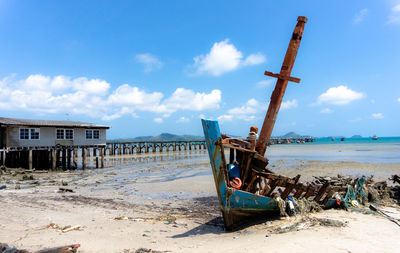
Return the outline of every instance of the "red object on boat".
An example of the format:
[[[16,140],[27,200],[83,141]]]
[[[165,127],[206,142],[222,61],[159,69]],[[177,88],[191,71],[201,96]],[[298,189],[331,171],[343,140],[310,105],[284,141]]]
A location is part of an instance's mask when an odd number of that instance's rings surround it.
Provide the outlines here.
[[[230,181],[230,183],[231,187],[235,189],[240,190],[241,186],[242,186],[242,182],[240,178],[236,177],[234,178],[232,178],[234,179]]]

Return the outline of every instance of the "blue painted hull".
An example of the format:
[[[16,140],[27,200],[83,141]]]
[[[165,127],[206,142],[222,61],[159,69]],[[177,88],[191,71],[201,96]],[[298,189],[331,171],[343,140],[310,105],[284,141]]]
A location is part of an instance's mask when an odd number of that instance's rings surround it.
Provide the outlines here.
[[[228,178],[227,164],[225,158],[224,149],[221,140],[222,140],[218,122],[210,120],[202,120],[204,134],[206,142],[214,177],[216,188],[218,194],[221,210],[224,218],[225,226],[228,230],[232,229],[242,224],[249,216],[260,215],[264,215],[273,212],[278,212],[279,208],[277,202],[272,198],[267,197],[254,194],[244,191],[234,189],[228,186]]]

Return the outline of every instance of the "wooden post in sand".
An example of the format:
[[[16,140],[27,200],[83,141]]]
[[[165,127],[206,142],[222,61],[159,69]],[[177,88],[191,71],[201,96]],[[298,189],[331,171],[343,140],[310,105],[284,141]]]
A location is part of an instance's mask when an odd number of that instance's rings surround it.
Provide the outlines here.
[[[70,170],[71,168],[72,152],[72,150],[71,149],[67,149],[67,169]]]
[[[52,163],[51,169],[54,170],[56,169],[56,160],[57,162],[56,158],[57,157],[56,155],[56,151],[57,153],[56,149],[52,149],[51,151]]]
[[[29,170],[32,170],[33,168],[33,150],[31,149],[29,149],[28,154],[29,152],[28,158]]]
[[[101,162],[101,168],[104,168],[104,160],[105,148],[101,148],[100,150]]]
[[[5,165],[6,159],[6,151],[7,150],[3,149],[2,154],[2,165],[6,166]]]
[[[62,169],[65,170],[66,168],[66,148],[62,148]]]
[[[86,148],[83,147],[82,150],[82,169],[86,169]]]
[[[78,150],[79,149],[75,148],[73,150],[73,165],[76,169],[78,166]]]

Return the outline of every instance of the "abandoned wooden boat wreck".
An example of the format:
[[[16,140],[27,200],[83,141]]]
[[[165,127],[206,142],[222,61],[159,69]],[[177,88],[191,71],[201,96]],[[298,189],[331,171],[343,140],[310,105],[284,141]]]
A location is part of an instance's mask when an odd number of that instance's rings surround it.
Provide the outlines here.
[[[280,73],[276,74],[267,71],[263,74],[277,78],[277,82],[271,98],[268,110],[258,139],[258,127],[251,127],[248,138],[234,138],[221,134],[217,121],[207,120],[202,120],[203,128],[217,191],[226,229],[230,230],[240,225],[245,221],[254,216],[263,215],[273,212],[279,212],[281,203],[289,200],[289,205],[295,199],[302,198],[312,200],[324,206],[333,206],[337,201],[333,196],[338,196],[337,192],[346,192],[347,187],[342,185],[335,185],[328,182],[321,184],[304,184],[299,181],[300,175],[291,178],[279,175],[267,168],[268,160],[264,156],[275,122],[288,82],[289,81],[300,83],[300,79],[290,76],[297,53],[303,34],[304,26],[307,21],[306,17],[300,16],[290,41]],[[229,149],[229,161],[224,155]]]

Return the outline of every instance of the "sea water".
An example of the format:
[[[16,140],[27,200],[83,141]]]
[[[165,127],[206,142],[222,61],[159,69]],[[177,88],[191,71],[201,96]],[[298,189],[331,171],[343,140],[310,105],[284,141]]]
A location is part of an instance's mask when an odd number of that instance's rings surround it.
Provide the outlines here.
[[[284,160],[288,162],[295,162],[299,160],[334,161],[345,161],[365,163],[400,163],[400,137],[381,137],[377,140],[372,140],[372,138],[345,138],[344,142],[337,138],[333,141],[329,138],[317,138],[315,142],[313,142],[302,144],[287,144],[273,145],[267,148],[266,156],[270,159],[271,163],[277,160]]]

